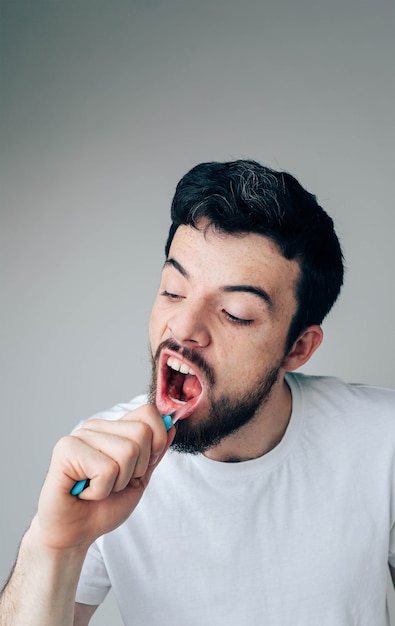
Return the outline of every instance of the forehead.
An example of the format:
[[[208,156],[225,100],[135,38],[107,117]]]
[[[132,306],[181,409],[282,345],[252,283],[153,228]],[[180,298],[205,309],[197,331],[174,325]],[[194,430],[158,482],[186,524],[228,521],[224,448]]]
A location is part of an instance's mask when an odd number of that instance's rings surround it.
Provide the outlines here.
[[[200,224],[199,228],[183,225],[179,226],[174,236],[169,253],[169,258],[175,259],[187,273],[190,281],[198,281],[200,286],[220,287],[233,284],[252,284],[270,291],[274,295],[278,292],[289,292],[295,300],[296,286],[300,273],[299,263],[295,260],[289,260],[284,257],[276,244],[270,238],[254,233],[228,234]]]

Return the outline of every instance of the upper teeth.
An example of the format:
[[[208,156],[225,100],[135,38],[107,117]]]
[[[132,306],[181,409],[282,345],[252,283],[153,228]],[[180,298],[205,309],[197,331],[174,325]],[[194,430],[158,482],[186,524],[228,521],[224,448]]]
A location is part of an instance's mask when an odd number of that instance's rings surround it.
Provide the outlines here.
[[[186,363],[181,363],[178,359],[170,357],[169,357],[167,361],[167,365],[172,369],[180,372],[183,374],[189,374],[194,375],[194,373],[193,369],[189,367]]]

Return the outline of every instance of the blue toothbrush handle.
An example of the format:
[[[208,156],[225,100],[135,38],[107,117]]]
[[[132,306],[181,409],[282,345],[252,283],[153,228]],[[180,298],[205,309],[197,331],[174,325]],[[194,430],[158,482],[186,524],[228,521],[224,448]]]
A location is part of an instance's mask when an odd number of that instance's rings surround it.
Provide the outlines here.
[[[88,477],[87,479],[83,479],[76,482],[70,491],[71,496],[78,496],[89,486],[90,480]],[[162,418],[167,431],[173,426],[173,415],[163,415]]]
[[[90,479],[82,479],[84,480],[77,481],[74,485],[72,489],[70,490],[70,494],[73,496],[77,496],[82,493],[82,491],[86,489],[89,485],[90,481]]]

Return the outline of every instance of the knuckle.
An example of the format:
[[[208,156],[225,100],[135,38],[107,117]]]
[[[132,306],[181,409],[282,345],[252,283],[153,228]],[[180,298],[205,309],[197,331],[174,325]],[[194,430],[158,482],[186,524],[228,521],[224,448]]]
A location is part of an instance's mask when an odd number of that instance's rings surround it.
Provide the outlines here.
[[[142,422],[138,422],[138,426],[140,433],[141,438],[144,440],[149,439],[147,438],[152,439],[152,430],[150,426],[145,422],[141,421]]]
[[[103,461],[101,471],[102,474],[105,479],[110,479],[112,478],[119,473],[119,466],[118,462],[111,458],[107,456],[103,457]]]
[[[69,436],[65,436],[58,440],[54,446],[53,451],[53,456],[57,457],[55,456],[63,455],[68,452],[73,443],[73,439],[71,435],[67,435]]]
[[[96,418],[91,418],[87,420],[79,427],[82,429],[88,429],[95,430],[100,424],[100,420]]]
[[[124,449],[125,458],[129,459],[134,458],[139,456],[141,448],[138,442],[135,440],[129,439],[131,440],[126,440],[124,445],[125,451]]]

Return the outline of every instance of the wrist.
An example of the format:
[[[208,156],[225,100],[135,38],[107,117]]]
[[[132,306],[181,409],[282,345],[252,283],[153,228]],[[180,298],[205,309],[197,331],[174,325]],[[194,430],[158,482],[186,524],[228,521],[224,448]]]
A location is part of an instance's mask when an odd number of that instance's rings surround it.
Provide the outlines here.
[[[39,561],[42,566],[46,564],[51,567],[56,571],[57,566],[63,569],[66,567],[72,570],[80,571],[90,544],[81,544],[68,547],[52,545],[50,540],[45,532],[41,528],[38,516],[34,516],[29,528],[22,539],[21,548],[32,562]]]
[[[3,592],[0,602],[0,623],[9,626],[52,626],[72,626],[73,622],[75,595],[81,569],[87,550],[83,548],[54,548],[50,546],[42,539],[38,521],[36,516],[22,540],[17,560],[11,576]]]
[[[47,608],[49,615],[69,610],[69,606],[74,604],[74,599],[81,571],[88,548],[83,546],[62,548],[50,546],[40,528],[39,519],[35,517],[22,541],[20,551],[21,562],[27,564],[26,572],[29,576],[29,583],[32,587],[33,594],[41,598]]]

